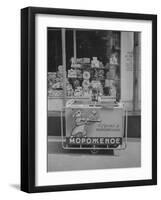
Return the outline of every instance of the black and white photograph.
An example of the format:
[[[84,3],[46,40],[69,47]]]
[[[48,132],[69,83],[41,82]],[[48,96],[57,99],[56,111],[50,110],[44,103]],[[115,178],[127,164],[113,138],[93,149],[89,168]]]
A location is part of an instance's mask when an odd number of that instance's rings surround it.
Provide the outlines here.
[[[22,104],[21,153],[22,157],[21,168],[21,187],[23,191],[34,192],[92,189],[101,188],[148,185],[155,185],[157,181],[157,168],[156,103],[156,80],[157,76],[156,49],[156,16],[143,14],[92,11],[65,9],[31,7],[22,9],[22,43],[21,50],[22,60],[21,69],[22,83],[21,96]]]
[[[158,155],[161,151],[157,132],[161,132],[161,123],[157,123],[160,109],[161,95],[157,92],[161,83],[160,70],[157,64],[161,59],[159,55],[161,50],[160,41],[157,34],[161,32],[161,12],[159,0],[147,1],[134,0],[136,1],[121,0],[110,1],[104,0],[99,1],[51,0],[40,1],[34,0],[8,0],[1,3],[1,40],[0,44],[1,52],[1,85],[1,136],[0,195],[0,199],[33,200],[84,200],[88,199],[97,200],[103,198],[107,200],[125,200],[154,199],[158,200],[161,195],[161,178],[158,174],[157,168],[161,168],[161,159],[158,159]]]
[[[141,74],[141,32],[91,29],[85,29],[58,27],[47,27],[47,101],[47,172],[84,170],[93,170],[123,168],[137,168],[141,167]]]

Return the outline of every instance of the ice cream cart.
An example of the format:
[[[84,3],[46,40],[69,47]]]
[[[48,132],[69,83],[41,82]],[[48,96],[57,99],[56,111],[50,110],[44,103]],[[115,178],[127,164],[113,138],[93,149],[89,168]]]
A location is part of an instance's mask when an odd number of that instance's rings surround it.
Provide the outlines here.
[[[116,58],[112,54],[108,68],[106,68],[98,58],[94,56],[91,61],[90,58],[80,58],[82,59],[72,58],[71,61],[71,68],[67,73],[64,67],[63,85],[63,89],[64,105],[63,109],[61,113],[61,127],[62,145],[64,149],[90,149],[94,153],[100,150],[113,150],[116,155],[118,154],[119,150],[125,149],[127,145],[127,113],[124,106],[121,102],[117,100],[117,91],[116,86],[119,79],[116,72],[118,67],[118,62]],[[75,89],[73,92],[72,85],[74,85]],[[106,97],[102,95],[106,93]],[[106,73],[106,78],[102,79],[104,78]]]
[[[94,98],[88,100],[78,99],[73,99],[67,100],[65,106],[64,111],[61,116],[61,123],[62,129],[61,127],[62,139],[62,145],[64,149],[89,149],[92,153],[96,153],[100,150],[113,150],[114,155],[119,155],[119,150],[124,150],[127,145],[127,113],[122,103],[117,102],[113,100],[96,100],[94,96]]]

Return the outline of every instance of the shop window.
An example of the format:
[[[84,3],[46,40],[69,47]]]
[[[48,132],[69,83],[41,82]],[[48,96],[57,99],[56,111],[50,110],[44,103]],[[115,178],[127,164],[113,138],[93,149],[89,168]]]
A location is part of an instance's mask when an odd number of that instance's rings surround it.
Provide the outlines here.
[[[51,98],[63,98],[64,96],[63,88],[66,87],[66,90],[65,94],[66,98],[91,98],[91,90],[96,89],[98,94],[103,98],[116,99],[116,101],[123,101],[127,106],[129,110],[139,110],[140,96],[140,62],[140,38],[140,34],[132,32],[132,33],[118,31],[102,30],[71,29],[64,29],[48,28],[48,96]],[[66,73],[66,81],[64,84],[64,66]],[[64,30],[64,37],[62,34],[62,30]]]
[[[116,32],[100,30],[76,30],[66,29],[65,34],[65,57],[67,76],[67,97],[90,97],[91,93],[91,89],[95,87],[98,91],[101,96],[112,97],[120,98],[120,48],[120,32]],[[48,57],[48,72],[55,72],[52,74],[50,73],[50,77],[53,75],[57,81],[56,88],[58,90],[53,90],[48,94],[53,95],[59,95],[60,91],[62,88],[61,79],[57,78],[64,78],[56,75],[61,76],[59,72],[61,71],[62,61],[62,48],[61,29],[48,29],[48,48],[49,52]]]
[[[48,64],[48,72],[53,72],[57,71],[58,67],[58,66],[62,64],[62,49],[61,34],[61,30],[59,29],[55,29],[53,30],[52,28],[48,28],[48,38],[47,42],[48,48],[48,54],[47,52],[48,58],[47,60]]]

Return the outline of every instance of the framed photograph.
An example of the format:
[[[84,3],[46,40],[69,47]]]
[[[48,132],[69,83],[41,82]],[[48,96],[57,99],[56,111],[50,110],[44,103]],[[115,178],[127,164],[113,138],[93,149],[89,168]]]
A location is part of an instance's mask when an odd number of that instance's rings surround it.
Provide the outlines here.
[[[157,185],[157,19],[157,15],[108,12],[47,8],[29,7],[21,10],[21,190],[29,193],[36,192],[91,189],[129,186],[152,185]]]

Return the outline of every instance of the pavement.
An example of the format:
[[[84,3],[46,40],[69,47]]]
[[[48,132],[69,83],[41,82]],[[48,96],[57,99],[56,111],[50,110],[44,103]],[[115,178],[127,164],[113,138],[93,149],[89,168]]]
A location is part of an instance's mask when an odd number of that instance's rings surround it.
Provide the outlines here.
[[[62,147],[61,138],[59,137],[52,136],[48,136],[48,157],[47,166],[48,172],[59,171],[63,171],[84,170],[101,169],[122,168],[129,168],[140,167],[141,165],[141,140],[137,138],[128,138],[127,144],[127,148],[125,150],[121,150],[119,151],[119,155],[114,155],[112,150],[102,150],[97,153],[98,154],[93,154],[88,150],[75,150],[63,149]]]

